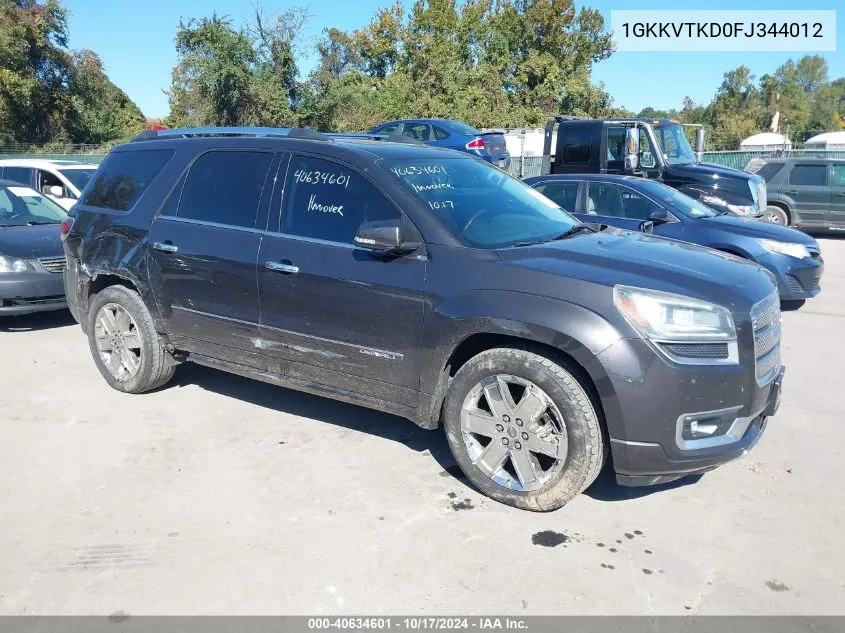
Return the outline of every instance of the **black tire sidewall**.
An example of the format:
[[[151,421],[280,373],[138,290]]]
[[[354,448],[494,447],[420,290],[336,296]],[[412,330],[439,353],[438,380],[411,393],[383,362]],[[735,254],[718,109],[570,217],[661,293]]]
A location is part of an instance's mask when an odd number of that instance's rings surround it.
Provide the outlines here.
[[[451,383],[444,408],[444,425],[448,442],[454,457],[465,474],[483,493],[501,502],[524,509],[544,511],[558,508],[577,495],[591,482],[590,476],[589,451],[596,450],[586,418],[591,413],[595,421],[595,412],[586,392],[574,376],[559,364],[554,364],[556,372],[549,371],[544,362],[551,362],[536,354],[517,349],[501,348],[483,353],[467,362],[456,375]],[[556,477],[539,490],[530,492],[511,490],[497,484],[473,464],[467,453],[460,426],[462,405],[467,394],[481,380],[496,374],[510,374],[531,381],[543,390],[556,404],[565,420],[568,444],[568,454],[562,470]],[[590,413],[583,409],[589,406]],[[598,441],[603,441],[599,432]]]
[[[96,366],[107,383],[116,390],[128,393],[140,393],[147,390],[152,382],[155,369],[155,359],[160,351],[155,347],[160,345],[152,318],[137,293],[122,286],[111,286],[98,293],[92,300],[88,314],[88,334],[89,346]],[[140,342],[140,367],[135,376],[126,381],[120,381],[113,376],[101,358],[96,342],[96,318],[101,308],[108,303],[115,303],[125,308],[136,324]]]

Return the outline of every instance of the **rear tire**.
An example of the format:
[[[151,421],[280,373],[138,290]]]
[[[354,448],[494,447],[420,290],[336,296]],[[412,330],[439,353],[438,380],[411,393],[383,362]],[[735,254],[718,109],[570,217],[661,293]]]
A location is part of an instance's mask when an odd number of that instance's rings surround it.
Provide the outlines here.
[[[776,224],[783,226],[790,226],[790,218],[788,212],[779,206],[770,205],[765,208],[765,216],[767,221]]]
[[[95,295],[91,301],[87,317],[87,331],[91,352],[96,366],[107,383],[116,390],[127,393],[140,394],[160,387],[173,378],[177,364],[167,352],[147,308],[136,292],[123,286],[110,286]]]
[[[589,396],[577,378],[563,364],[538,353],[518,348],[495,348],[478,354],[461,367],[450,384],[443,410],[443,421],[449,445],[455,459],[465,474],[484,494],[507,505],[534,511],[548,511],[560,508],[583,491],[596,479],[605,461],[606,448],[597,413]]]

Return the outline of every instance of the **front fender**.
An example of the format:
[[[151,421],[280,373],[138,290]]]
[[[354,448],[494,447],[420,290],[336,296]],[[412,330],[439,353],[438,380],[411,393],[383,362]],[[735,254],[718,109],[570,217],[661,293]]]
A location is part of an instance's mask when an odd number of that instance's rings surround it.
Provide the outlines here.
[[[552,346],[567,354],[583,367],[587,367],[593,358],[625,335],[618,324],[612,323],[599,313],[582,306],[559,299],[537,295],[509,291],[489,290],[471,290],[446,300],[435,307],[427,318],[423,336],[424,368],[421,384],[422,392],[436,393],[436,386],[448,359],[462,342],[476,334],[497,334]],[[608,292],[608,303],[613,315],[617,315]]]

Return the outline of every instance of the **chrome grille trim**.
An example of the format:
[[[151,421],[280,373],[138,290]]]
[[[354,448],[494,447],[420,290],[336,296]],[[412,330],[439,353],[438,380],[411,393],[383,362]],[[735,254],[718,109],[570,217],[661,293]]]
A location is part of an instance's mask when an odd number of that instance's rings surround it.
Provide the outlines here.
[[[66,267],[66,260],[64,256],[58,257],[39,258],[38,263],[49,272],[54,273],[60,273],[64,271]]]
[[[763,386],[773,379],[781,367],[780,345],[781,337],[781,319],[779,298],[776,292],[752,307],[751,316],[755,355],[755,373],[758,384]]]

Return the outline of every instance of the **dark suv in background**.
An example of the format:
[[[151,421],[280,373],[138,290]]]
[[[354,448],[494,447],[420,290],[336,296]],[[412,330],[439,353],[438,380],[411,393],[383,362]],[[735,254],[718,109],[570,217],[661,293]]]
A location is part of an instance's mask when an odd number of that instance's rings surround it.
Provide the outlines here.
[[[139,393],[163,386],[185,360],[403,416],[428,429],[443,424],[453,456],[471,481],[488,496],[523,509],[544,510],[560,507],[592,483],[610,452],[619,481],[632,485],[655,483],[706,470],[747,453],[780,403],[780,309],[771,276],[758,266],[691,245],[630,232],[593,232],[544,196],[500,170],[467,155],[420,145],[333,137],[306,130],[240,129],[153,131],[111,151],[64,225],[68,303],[88,338],[94,362],[107,383],[122,392]]]
[[[767,180],[768,192],[767,220],[782,225],[810,229],[824,229],[845,231],[845,159],[819,158],[791,158],[754,158],[745,169]]]

